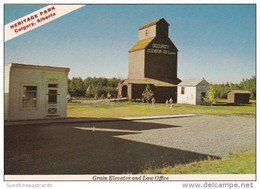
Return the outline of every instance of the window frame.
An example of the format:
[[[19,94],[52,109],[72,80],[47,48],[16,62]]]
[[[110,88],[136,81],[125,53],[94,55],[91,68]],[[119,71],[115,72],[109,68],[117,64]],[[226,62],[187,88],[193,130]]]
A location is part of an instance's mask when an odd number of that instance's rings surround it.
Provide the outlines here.
[[[59,92],[59,83],[47,83],[47,104],[50,105],[56,105],[60,102],[57,101],[59,101],[58,99],[58,95],[60,95]],[[56,90],[56,92],[57,92],[55,96],[56,96],[56,103],[50,103],[49,98],[50,100],[50,90]]]
[[[185,87],[181,87],[181,94],[184,95],[185,93]]]
[[[24,110],[34,109],[38,109],[39,103],[38,105],[39,99],[38,101],[39,97],[39,90],[40,90],[38,85],[36,84],[22,84],[21,87],[20,103],[20,108]],[[36,96],[35,94],[36,98],[35,107],[24,107],[24,102],[23,104],[24,100],[24,96],[23,98],[24,92],[24,87],[36,87]]]

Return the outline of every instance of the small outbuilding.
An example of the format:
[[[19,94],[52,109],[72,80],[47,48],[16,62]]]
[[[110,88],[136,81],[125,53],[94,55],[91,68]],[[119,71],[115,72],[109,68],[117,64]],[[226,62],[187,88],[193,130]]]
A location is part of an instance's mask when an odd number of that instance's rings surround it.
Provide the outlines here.
[[[180,83],[178,84],[177,97],[177,103],[185,104],[189,104],[196,105],[204,103],[204,98],[208,96],[208,92],[210,87],[209,83],[203,78],[204,79],[192,79],[184,80]]]
[[[249,104],[249,99],[251,94],[250,91],[244,90],[232,90],[227,93],[227,101],[228,103],[241,104]]]
[[[13,63],[5,64],[5,114],[4,119],[9,121],[16,120],[31,120],[35,119],[58,118],[65,118],[67,113],[67,104],[68,82],[68,74],[70,69],[66,68],[46,66],[30,65]]]

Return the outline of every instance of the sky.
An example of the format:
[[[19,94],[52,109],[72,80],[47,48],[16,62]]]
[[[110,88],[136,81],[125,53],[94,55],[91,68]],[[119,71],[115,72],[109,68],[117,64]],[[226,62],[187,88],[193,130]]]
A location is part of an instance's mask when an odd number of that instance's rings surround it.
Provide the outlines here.
[[[226,4],[208,5],[155,4],[141,5],[95,5],[91,4],[83,7],[55,20],[6,42],[4,48],[4,59],[5,63],[11,62],[38,65],[43,65],[63,67],[69,67],[71,70],[68,77],[80,77],[84,79],[88,77],[113,77],[128,78],[128,51],[138,40],[138,28],[147,23],[162,17],[170,24],[169,29],[169,36],[179,51],[178,56],[178,76],[181,80],[193,78],[204,78],[211,83],[225,83],[227,82],[238,83],[243,79],[250,78],[255,75],[256,63],[256,18],[255,5],[240,5],[236,4],[230,5]],[[7,24],[48,5],[5,5],[4,10],[4,22]]]

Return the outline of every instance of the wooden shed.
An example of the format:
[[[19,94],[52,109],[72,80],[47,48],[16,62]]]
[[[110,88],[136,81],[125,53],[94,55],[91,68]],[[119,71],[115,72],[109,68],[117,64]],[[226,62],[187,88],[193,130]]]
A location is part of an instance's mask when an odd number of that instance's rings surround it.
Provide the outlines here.
[[[190,79],[184,80],[179,84],[178,85],[177,99],[177,103],[197,105],[205,103],[204,98],[208,96],[208,94],[210,86],[208,82],[203,78],[204,79]]]
[[[232,90],[227,93],[227,101],[228,103],[241,104],[247,104],[249,103],[249,99],[251,94],[250,91],[244,90]]]

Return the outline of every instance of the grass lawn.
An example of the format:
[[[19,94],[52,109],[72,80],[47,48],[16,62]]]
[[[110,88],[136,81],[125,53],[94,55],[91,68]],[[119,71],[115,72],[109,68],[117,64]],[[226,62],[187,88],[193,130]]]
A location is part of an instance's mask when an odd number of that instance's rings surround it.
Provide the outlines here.
[[[152,105],[147,103],[127,102],[112,102],[108,103],[91,103],[87,104],[77,103],[68,103],[67,114],[68,117],[122,117],[139,116],[160,115],[181,114],[185,114],[189,113],[194,114],[222,115],[250,116],[255,116],[255,102],[247,105],[235,106],[226,106],[222,105],[216,106],[188,105],[180,104],[175,104],[173,108],[168,107],[164,104],[156,104],[156,107],[152,107]]]
[[[234,154],[227,156],[222,159],[212,160],[199,161],[184,165],[178,165],[173,167],[169,166],[164,168],[159,168],[155,169],[149,168],[143,171],[142,174],[255,174],[256,170],[255,165],[256,167],[255,158],[255,150],[251,150],[246,152]]]

